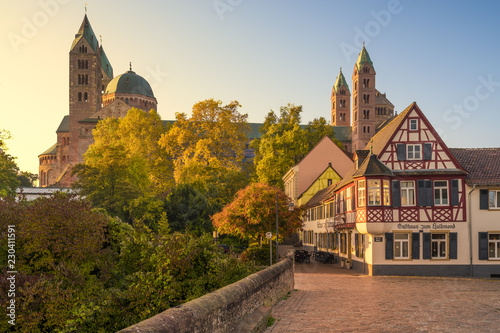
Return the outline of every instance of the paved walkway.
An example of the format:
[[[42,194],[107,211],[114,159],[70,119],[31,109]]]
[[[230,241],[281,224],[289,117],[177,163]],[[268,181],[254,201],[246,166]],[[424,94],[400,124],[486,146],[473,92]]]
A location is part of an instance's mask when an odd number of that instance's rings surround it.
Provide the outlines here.
[[[273,309],[273,316],[276,320],[275,324],[264,332],[313,332],[317,333],[330,332],[500,332],[500,281],[459,278],[398,277],[371,277],[341,268],[337,265],[317,264],[312,259],[310,264],[297,264],[295,268],[295,291],[286,299],[277,304]]]

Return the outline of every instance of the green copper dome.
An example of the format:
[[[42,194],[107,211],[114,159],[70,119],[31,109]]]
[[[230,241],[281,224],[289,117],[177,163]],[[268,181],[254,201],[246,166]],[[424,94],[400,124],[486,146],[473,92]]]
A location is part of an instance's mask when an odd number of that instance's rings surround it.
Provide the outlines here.
[[[116,77],[110,81],[106,89],[105,94],[119,93],[138,94],[150,97],[155,98],[151,87],[147,81],[142,77],[131,70]]]

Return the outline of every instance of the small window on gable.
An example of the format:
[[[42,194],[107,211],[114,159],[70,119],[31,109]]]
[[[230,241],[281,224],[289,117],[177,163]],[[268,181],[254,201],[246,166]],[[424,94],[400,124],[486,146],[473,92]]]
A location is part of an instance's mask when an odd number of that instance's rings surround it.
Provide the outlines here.
[[[418,130],[418,119],[411,119],[409,120],[410,124],[410,129],[411,131],[415,131]]]

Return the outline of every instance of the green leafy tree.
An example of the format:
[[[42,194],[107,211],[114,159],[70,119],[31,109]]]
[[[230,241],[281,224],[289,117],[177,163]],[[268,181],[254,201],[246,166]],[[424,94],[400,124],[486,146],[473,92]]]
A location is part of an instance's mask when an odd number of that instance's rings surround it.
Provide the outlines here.
[[[262,135],[260,139],[256,139],[252,141],[251,146],[255,151],[255,155],[254,162],[256,179],[260,182],[276,186],[283,188],[282,176],[295,164],[297,164],[326,134],[335,141],[333,127],[329,126],[324,118],[315,119],[306,126],[300,126],[302,107],[289,104],[280,108],[280,115],[279,117],[272,111],[267,115],[261,130]]]
[[[20,182],[17,177],[19,170],[14,157],[6,153],[7,149],[5,142],[6,140],[11,138],[10,133],[4,130],[0,130],[0,197],[4,197],[10,195],[14,195],[17,187],[19,186]]]
[[[212,221],[214,226],[220,233],[238,236],[242,238],[253,240],[260,240],[268,232],[276,229],[276,201],[278,201],[279,230],[281,238],[288,236],[295,232],[302,227],[302,222],[301,218],[303,209],[298,207],[290,211],[288,208],[288,198],[285,193],[276,187],[271,186],[259,183],[252,183],[237,193],[233,201],[229,204],[220,212],[212,216]]]
[[[210,218],[211,210],[210,204],[205,196],[194,186],[190,184],[178,184],[167,197],[165,204],[165,208],[168,218],[170,229],[174,232],[178,232],[191,231],[198,235],[212,231],[212,226]]]
[[[148,113],[133,107],[123,119],[108,118],[100,121],[93,132],[94,142],[84,155],[85,160],[84,164],[76,166],[73,171],[79,179],[74,186],[80,189],[82,194],[87,196],[95,207],[102,207],[112,214],[127,220],[147,217],[134,215],[136,213],[144,212],[143,207],[154,207],[151,202],[144,203],[154,197],[167,192],[174,185],[172,163],[170,158],[163,149],[159,148],[158,141],[166,130],[158,114],[153,109]],[[137,201],[136,200],[142,197],[150,198]]]
[[[34,184],[37,179],[38,179],[38,175],[31,173],[27,171],[23,171],[19,173],[17,177],[20,182],[20,185],[18,186],[25,187],[34,187]]]

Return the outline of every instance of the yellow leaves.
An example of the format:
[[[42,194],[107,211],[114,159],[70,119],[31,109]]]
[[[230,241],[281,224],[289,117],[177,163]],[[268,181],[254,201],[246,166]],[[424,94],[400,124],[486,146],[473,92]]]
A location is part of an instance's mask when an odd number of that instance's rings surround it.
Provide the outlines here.
[[[176,113],[177,121],[172,126],[167,133],[163,134],[160,140],[160,145],[173,157],[175,168],[175,178],[178,183],[187,181],[192,183],[193,177],[204,183],[210,179],[201,176],[208,173],[203,169],[239,169],[244,155],[244,150],[247,139],[246,135],[249,130],[249,126],[247,122],[247,114],[243,115],[238,112],[239,103],[234,101],[223,107],[221,101],[210,99],[196,103],[193,107],[191,119],[185,113]]]

